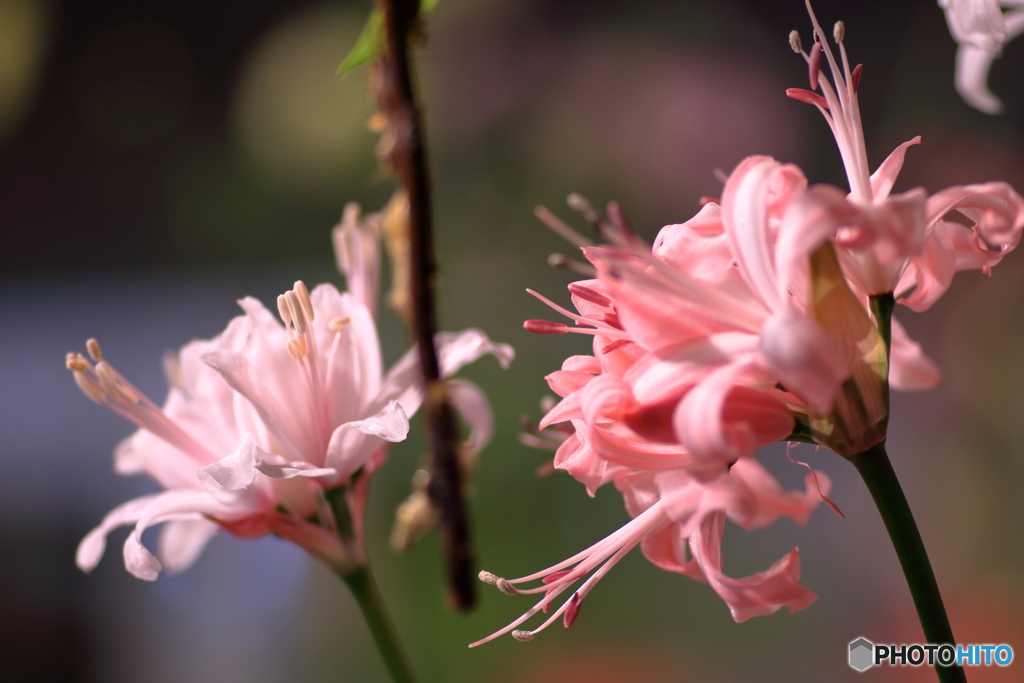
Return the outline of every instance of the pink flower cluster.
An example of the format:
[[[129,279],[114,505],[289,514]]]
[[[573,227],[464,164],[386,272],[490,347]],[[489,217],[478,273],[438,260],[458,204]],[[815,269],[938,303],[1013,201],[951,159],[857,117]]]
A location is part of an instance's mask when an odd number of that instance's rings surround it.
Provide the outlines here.
[[[340,264],[347,276],[350,293],[324,283],[310,292],[301,281],[277,300],[280,321],[256,299],[244,298],[239,303],[245,314],[232,320],[217,338],[188,343],[171,362],[171,387],[164,407],[158,407],[111,366],[94,339],[86,344],[91,358],[72,352],[66,361],[83,393],[141,427],[115,451],[115,470],[121,475],[148,474],[166,490],[126,502],[113,510],[82,541],[76,554],[79,567],[88,572],[101,560],[110,530],[128,523],[136,527],[123,546],[126,569],[139,578],[153,581],[161,569],[176,571],[189,567],[219,528],[245,539],[272,533],[295,543],[342,575],[363,565],[362,516],[369,476],[385,462],[388,443],[406,439],[410,420],[423,401],[417,348],[411,349],[384,375],[375,321],[379,262],[378,233],[374,215],[360,221],[358,207],[351,204],[335,234]],[[482,331],[472,329],[457,333],[440,333],[435,340],[444,377],[489,352],[506,367],[514,355],[510,346],[492,343]],[[473,430],[466,447],[480,449],[490,437],[492,415],[482,392],[466,383],[453,386],[452,399]],[[340,531],[324,493],[344,485],[353,529]],[[141,542],[145,528],[164,523],[158,546],[159,561]]]
[[[895,195],[890,193],[912,140],[898,147],[873,174],[869,174],[857,98],[861,68],[849,68],[840,22],[833,33],[840,52],[837,60],[813,16],[816,42],[806,54],[795,31],[790,43],[808,61],[811,90],[790,90],[788,95],[818,107],[836,137],[851,187],[850,194],[831,186],[810,186],[799,168],[760,155],[744,159],[726,179],[720,202],[710,201],[688,222],[663,228],[650,248],[635,236],[614,204],[605,223],[587,206],[579,206],[608,242],[597,247],[575,232],[570,236],[596,271],[595,277],[568,286],[577,314],[536,295],[577,325],[528,320],[526,329],[543,333],[573,332],[594,335],[593,356],[572,356],[546,380],[562,400],[545,415],[539,427],[556,426],[562,437],[553,463],[593,491],[611,481],[623,495],[633,521],[601,542],[547,570],[509,581],[484,571],[480,578],[508,593],[542,593],[542,599],[521,618],[476,645],[508,632],[525,641],[560,617],[568,627],[594,584],[637,543],[655,565],[708,583],[725,600],[736,622],[786,607],[798,611],[817,597],[800,583],[800,559],[795,547],[766,571],[737,580],[722,572],[721,541],[726,518],[746,529],[762,528],[783,515],[802,524],[830,489],[827,477],[809,473],[804,491],[785,491],[753,457],[757,447],[786,439],[819,443],[845,456],[859,453],[883,440],[888,417],[888,382],[900,389],[927,389],[940,379],[936,367],[893,319],[890,358],[885,326],[871,300],[890,296],[915,311],[926,310],[946,291],[955,271],[968,268],[988,270],[1019,243],[1024,225],[1024,200],[1003,182],[953,187],[928,197],[922,188]],[[584,581],[539,628],[527,631],[517,628],[584,577]],[[954,210],[969,220],[970,226],[945,219]],[[825,59],[834,82],[820,73]],[[539,579],[539,587],[517,587]]]

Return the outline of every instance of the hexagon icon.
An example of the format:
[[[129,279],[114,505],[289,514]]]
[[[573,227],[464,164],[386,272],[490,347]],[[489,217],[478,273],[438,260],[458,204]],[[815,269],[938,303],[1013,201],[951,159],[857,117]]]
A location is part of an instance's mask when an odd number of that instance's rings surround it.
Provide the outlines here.
[[[864,638],[860,637],[849,644],[849,665],[858,671],[862,672],[873,666],[873,644]]]

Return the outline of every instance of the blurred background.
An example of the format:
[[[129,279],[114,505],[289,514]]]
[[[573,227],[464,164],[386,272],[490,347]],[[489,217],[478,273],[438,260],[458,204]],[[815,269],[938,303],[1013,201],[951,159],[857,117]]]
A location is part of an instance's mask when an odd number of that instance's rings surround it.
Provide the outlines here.
[[[328,237],[347,200],[376,211],[393,191],[376,166],[365,70],[336,81],[334,74],[369,12],[369,2],[225,1],[0,0],[0,545],[0,681],[25,681],[386,681],[386,674],[344,585],[297,549],[274,539],[242,542],[222,533],[188,572],[146,584],[125,573],[119,553],[126,531],[114,532],[105,561],[88,577],[74,568],[74,546],[110,508],[155,486],[112,474],[111,451],[133,427],[82,397],[63,365],[64,354],[95,335],[117,368],[159,403],[166,390],[159,363],[163,351],[221,332],[243,294],[269,301],[296,280],[338,282]],[[566,304],[569,274],[545,267],[547,254],[568,249],[531,217],[539,202],[568,217],[563,198],[575,190],[600,203],[617,198],[645,238],[696,213],[701,195],[719,195],[716,175],[756,152],[799,164],[812,181],[846,185],[834,143],[816,110],[784,97],[786,87],[806,87],[806,66],[786,45],[791,28],[811,37],[801,1],[443,0],[429,20],[429,41],[418,60],[436,190],[442,328],[481,327],[519,352],[510,372],[486,358],[462,373],[488,390],[498,420],[494,441],[482,456],[471,504],[481,566],[508,577],[552,565],[608,534],[629,519],[614,489],[592,498],[565,474],[535,476],[549,455],[518,444],[519,415],[539,416],[547,375],[568,355],[588,352],[587,339],[527,335],[521,321],[550,313],[523,291],[530,286]],[[801,547],[804,583],[821,596],[809,609],[735,623],[711,588],[656,568],[635,551],[603,580],[572,629],[552,628],[527,645],[507,637],[470,651],[465,645],[505,625],[533,603],[482,586],[479,610],[458,616],[445,605],[436,538],[399,557],[385,545],[393,513],[423,455],[418,428],[373,482],[369,521],[370,549],[382,590],[424,682],[859,681],[845,660],[849,641],[922,642],[904,580],[876,512],[852,467],[835,455],[801,445],[794,454],[831,476],[843,520],[822,506],[804,528],[783,521],[763,531],[726,530],[726,572],[738,577],[764,569],[794,546]],[[960,642],[1010,644],[1024,658],[1024,509],[1017,498],[1024,485],[1024,255],[1013,254],[990,277],[962,272],[945,298],[926,314],[897,313],[944,370],[944,384],[929,393],[895,396],[888,449],[919,521]],[[1008,112],[995,118],[970,110],[952,90],[954,45],[935,1],[818,0],[815,5],[824,26],[844,18],[850,59],[865,65],[860,89],[870,162],[875,166],[899,143],[920,133],[924,144],[911,149],[896,190],[1000,179],[1024,190],[1024,39],[1008,45],[989,82]],[[389,362],[404,352],[409,338],[395,316],[385,311],[380,328]],[[799,485],[805,472],[772,447],[759,456],[784,484]],[[1007,670],[972,670],[971,681],[1020,680],[1021,661]],[[871,670],[873,680],[935,680],[923,670]]]

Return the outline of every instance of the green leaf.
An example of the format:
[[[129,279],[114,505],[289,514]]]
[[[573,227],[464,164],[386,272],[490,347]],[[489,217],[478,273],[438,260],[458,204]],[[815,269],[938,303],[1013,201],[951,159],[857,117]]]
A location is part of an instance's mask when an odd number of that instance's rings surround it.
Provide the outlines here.
[[[353,48],[337,70],[336,77],[340,78],[354,69],[370,61],[385,50],[385,39],[383,23],[383,13],[375,7],[371,12]]]
[[[382,13],[376,6],[371,12],[353,48],[337,70],[336,77],[340,78],[355,69],[367,63],[385,51],[386,47]],[[428,14],[436,7],[440,0],[421,0],[420,7],[421,16]]]

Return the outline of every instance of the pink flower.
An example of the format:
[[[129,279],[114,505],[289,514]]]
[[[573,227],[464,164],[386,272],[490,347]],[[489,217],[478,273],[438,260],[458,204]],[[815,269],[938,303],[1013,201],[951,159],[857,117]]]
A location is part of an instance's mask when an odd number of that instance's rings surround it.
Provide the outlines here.
[[[874,174],[869,174],[857,99],[861,67],[851,70],[842,44],[844,27],[837,23],[841,68],[815,20],[816,44],[807,58],[813,91],[791,90],[789,96],[817,105],[834,131],[852,188],[849,194],[831,186],[810,186],[799,168],[757,155],[743,160],[727,178],[720,203],[709,200],[692,220],[663,228],[651,248],[636,238],[616,205],[610,204],[606,223],[580,197],[569,200],[609,243],[597,247],[548,213],[538,214],[580,248],[596,276],[569,286],[578,315],[534,294],[577,326],[528,320],[528,331],[594,335],[594,356],[572,356],[547,380],[562,400],[546,414],[539,427],[561,426],[553,465],[582,481],[590,493],[611,480],[623,493],[634,521],[596,546],[540,573],[510,581],[481,575],[507,592],[545,592],[545,597],[506,632],[548,605],[573,582],[591,576],[558,611],[570,625],[592,585],[631,547],[642,542],[648,558],[660,566],[709,581],[739,620],[787,605],[796,610],[810,603],[814,595],[799,585],[799,560],[795,550],[767,572],[741,581],[722,576],[718,542],[726,516],[747,529],[761,526],[784,514],[802,522],[829,488],[787,494],[751,457],[759,446],[785,439],[818,443],[846,456],[862,452],[885,438],[888,416],[888,385],[917,390],[938,382],[938,371],[893,319],[890,355],[869,302],[897,291],[901,302],[918,311],[928,307],[948,286],[955,269],[992,266],[1018,244],[1024,224],[1024,201],[1003,182],[951,188],[929,197],[920,189],[897,195],[889,194],[911,141],[900,146]],[[975,223],[970,228],[943,219],[957,210]],[[822,56],[829,62],[835,86],[819,75]],[[521,591],[514,585],[543,578],[543,587]],[[516,638],[529,639],[533,632],[515,631]],[[540,433],[528,437],[534,443],[545,443]],[[798,34],[790,42],[802,54]]]
[[[573,625],[585,597],[605,574],[639,543],[646,557],[657,566],[709,584],[723,598],[736,622],[775,612],[784,605],[794,611],[805,608],[816,599],[816,594],[799,584],[800,562],[796,547],[766,571],[737,580],[722,573],[721,542],[726,517],[747,529],[763,528],[783,515],[803,524],[831,484],[823,475],[808,475],[805,493],[785,492],[755,460],[743,457],[730,467],[700,468],[680,468],[664,471],[633,471],[615,480],[633,520],[602,541],[556,565],[524,577],[508,580],[481,571],[480,580],[493,584],[508,594],[544,594],[537,604],[506,627],[470,645],[474,647],[511,631],[516,640],[527,641],[561,617],[565,628]],[[538,627],[532,630],[516,629],[539,612],[547,613],[558,597],[582,579],[586,580]],[[540,585],[529,589],[516,586],[539,581]]]
[[[406,439],[409,418],[424,400],[418,381],[418,353],[414,347],[385,375],[369,296],[340,293],[331,285],[320,285],[309,294],[301,281],[277,300],[282,323],[256,299],[246,298],[239,302],[245,314],[232,320],[225,331],[210,341],[194,341],[182,349],[173,363],[172,384],[164,408],[157,407],[104,359],[94,339],[87,344],[91,358],[69,353],[67,364],[85,394],[138,425],[140,430],[120,444],[115,453],[115,470],[122,475],[147,473],[167,490],[127,502],[113,510],[80,544],[76,562],[86,572],[93,568],[104,554],[106,534],[120,525],[136,525],[124,548],[126,568],[137,577],[153,581],[162,567],[174,571],[189,567],[219,526],[244,539],[272,533],[295,542],[342,574],[363,564],[360,518],[353,521],[353,539],[339,533],[325,492],[348,483],[352,514],[361,517],[367,477],[385,461],[387,444]],[[505,366],[514,355],[510,347],[492,342],[479,329],[436,336],[444,376],[490,352]],[[376,252],[364,256],[358,272],[347,270],[353,292],[375,292]],[[485,404],[463,412],[475,434],[481,427],[489,432],[489,410],[480,392],[471,395]],[[143,530],[165,522],[158,546],[161,563],[140,543]]]
[[[944,10],[951,34],[958,44],[956,60],[955,85],[957,90],[968,104],[986,113],[993,114],[1001,113],[1003,104],[988,88],[986,84],[988,73],[995,58],[999,56],[1003,45],[1024,31],[1024,2],[1017,0],[939,0],[939,4]],[[1002,7],[1014,8],[1004,14]]]
[[[956,270],[982,267],[986,272],[1019,244],[1024,226],[1024,200],[1005,182],[993,182],[948,188],[929,197],[921,187],[898,195],[890,195],[908,148],[921,142],[919,136],[899,146],[873,174],[869,174],[857,93],[862,67],[851,70],[842,40],[844,32],[840,21],[834,33],[841,57],[837,62],[812,12],[816,40],[809,54],[803,53],[797,32],[791,34],[791,45],[808,61],[811,89],[820,89],[822,96],[808,90],[790,89],[787,95],[815,105],[826,119],[837,141],[850,185],[848,197],[836,187],[816,186],[791,208],[785,219],[796,232],[826,232],[836,241],[846,277],[862,296],[896,293],[898,300],[918,312],[927,309],[947,289]],[[968,13],[981,22],[982,6],[996,3],[954,2],[946,7],[950,17],[955,10],[964,22]],[[973,221],[971,227],[944,220],[953,211]],[[834,83],[830,83],[820,72],[822,57],[827,61]]]

